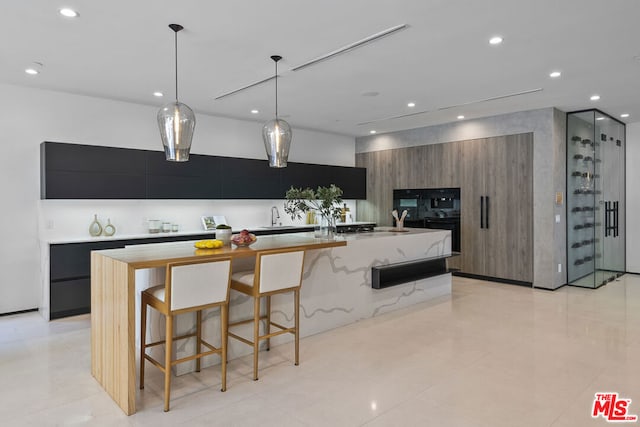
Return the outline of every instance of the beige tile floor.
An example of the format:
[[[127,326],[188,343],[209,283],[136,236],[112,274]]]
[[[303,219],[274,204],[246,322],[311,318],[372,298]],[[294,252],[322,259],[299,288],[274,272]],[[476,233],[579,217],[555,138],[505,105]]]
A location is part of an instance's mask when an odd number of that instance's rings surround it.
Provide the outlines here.
[[[90,335],[88,315],[46,323],[35,313],[0,317],[0,426],[177,426],[476,426],[575,426],[608,425],[602,418],[591,419],[591,408],[595,392],[616,391],[623,397],[632,399],[631,414],[640,414],[640,276],[627,275],[597,290],[566,287],[554,292],[454,277],[453,296],[418,305],[301,340],[301,366],[292,366],[293,346],[283,345],[261,353],[260,381],[250,381],[250,359],[231,360],[227,393],[219,392],[219,369],[215,367],[174,378],[171,412],[162,412],[162,380],[160,371],[149,366],[146,389],[138,395],[138,413],[127,418],[90,375]]]

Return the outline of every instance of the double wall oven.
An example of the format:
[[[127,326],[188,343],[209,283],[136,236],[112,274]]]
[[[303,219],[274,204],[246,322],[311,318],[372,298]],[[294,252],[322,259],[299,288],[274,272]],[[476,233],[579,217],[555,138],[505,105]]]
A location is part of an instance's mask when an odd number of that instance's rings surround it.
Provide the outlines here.
[[[404,221],[405,227],[440,229],[451,230],[452,238],[452,251],[460,252],[460,188],[432,188],[430,189],[394,189],[393,194],[393,206],[398,212],[407,211],[407,215]]]

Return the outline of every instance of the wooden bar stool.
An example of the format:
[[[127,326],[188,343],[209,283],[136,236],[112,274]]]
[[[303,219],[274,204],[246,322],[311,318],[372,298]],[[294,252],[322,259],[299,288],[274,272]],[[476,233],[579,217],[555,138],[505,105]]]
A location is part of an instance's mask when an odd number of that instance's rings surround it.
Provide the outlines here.
[[[140,389],[144,388],[145,359],[164,372],[164,412],[169,410],[171,367],[180,363],[196,359],[196,371],[200,372],[200,359],[205,356],[218,353],[221,358],[221,391],[226,391],[226,375],[228,307],[231,271],[231,258],[226,258],[171,263],[167,265],[165,284],[149,288],[142,292],[141,315],[140,381]],[[202,340],[202,310],[220,306],[221,342],[220,347],[216,347]],[[166,317],[166,339],[146,344],[146,324],[147,306],[151,306]],[[174,338],[174,318],[179,314],[196,311],[196,332]],[[194,337],[197,341],[196,354],[172,361],[173,341]],[[165,344],[165,360],[163,365],[146,353],[146,349],[161,344]],[[204,345],[208,350],[202,352]]]
[[[254,307],[253,318],[229,324],[229,328],[239,325],[254,322],[253,341],[249,340],[229,331],[229,336],[253,347],[253,379],[258,381],[258,358],[259,344],[261,340],[267,340],[267,350],[270,344],[270,338],[285,333],[292,333],[295,338],[295,365],[299,365],[299,315],[300,295],[304,258],[305,254],[304,250],[279,250],[259,251],[256,256],[255,270],[251,271],[242,271],[234,273],[231,280],[231,289],[254,297]],[[294,327],[288,327],[271,322],[271,295],[293,292],[294,298]],[[265,316],[260,316],[260,301],[263,296],[266,301],[266,312]],[[260,320],[265,320],[265,331],[264,335],[259,334]],[[278,328],[277,332],[271,332],[271,326]]]

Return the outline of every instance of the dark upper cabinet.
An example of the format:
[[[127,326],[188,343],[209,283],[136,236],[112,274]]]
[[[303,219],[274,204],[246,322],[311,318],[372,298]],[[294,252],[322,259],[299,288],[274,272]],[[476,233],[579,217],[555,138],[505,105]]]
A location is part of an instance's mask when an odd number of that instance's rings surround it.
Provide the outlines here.
[[[281,193],[284,194],[290,187],[301,188],[310,188],[315,190],[319,186],[326,186],[331,184],[324,175],[324,166],[315,164],[294,163],[289,162],[286,168],[281,169]]]
[[[276,168],[270,168],[266,160],[234,158],[226,157],[222,157],[221,167],[222,195],[222,199],[280,199],[284,198],[284,194],[281,190],[280,183],[280,169]]]
[[[282,195],[291,187],[316,189],[320,186],[327,186],[334,184],[342,189],[344,199],[366,199],[366,168],[361,168],[345,167],[313,164],[295,163],[290,162],[286,168],[282,169],[281,176]]]
[[[49,142],[42,142],[41,147],[41,199],[283,199],[290,186],[315,189],[319,186],[338,185],[343,191],[343,199],[366,199],[366,169],[347,167],[289,162],[286,168],[270,168],[266,160],[199,155],[192,154],[188,162],[166,162],[163,152],[155,151]]]
[[[41,198],[46,199],[136,199],[145,198],[145,159],[143,150],[132,150],[120,148],[46,142],[41,145]]]
[[[327,166],[328,174],[333,177],[336,177],[335,184],[343,190],[343,199],[366,199],[366,169],[364,168],[343,167],[335,166]]]
[[[198,155],[190,155],[188,162],[172,162],[166,161],[164,152],[147,151],[146,156],[147,167],[146,192],[146,198],[151,199],[218,199],[222,197],[222,184],[220,180],[220,173],[221,157]]]
[[[139,150],[122,148],[86,145],[49,142],[45,142],[41,146],[44,151],[44,160],[46,168],[50,170],[75,171],[110,174],[145,175],[145,150]]]
[[[145,175],[112,174],[49,170],[47,174],[47,180],[41,190],[43,199],[142,199],[146,198],[145,183]]]

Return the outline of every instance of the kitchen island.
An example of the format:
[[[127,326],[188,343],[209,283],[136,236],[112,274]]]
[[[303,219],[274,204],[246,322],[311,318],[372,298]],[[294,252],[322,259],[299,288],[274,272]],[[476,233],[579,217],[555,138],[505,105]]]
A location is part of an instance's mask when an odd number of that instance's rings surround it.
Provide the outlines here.
[[[339,236],[332,240],[315,239],[312,233],[297,233],[282,235],[262,236],[249,248],[226,247],[219,249],[196,251],[192,242],[149,244],[92,252],[91,271],[91,330],[92,374],[126,414],[134,414],[136,406],[136,330],[138,305],[136,299],[141,289],[158,284],[167,263],[205,257],[232,256],[235,268],[242,263],[250,265],[257,251],[278,248],[298,248],[307,250],[301,294],[301,336],[307,336],[435,297],[451,294],[451,275],[446,274],[410,282],[402,285],[379,290],[371,289],[371,267],[393,263],[451,254],[451,236],[449,231],[433,230],[409,230],[405,232],[394,232],[378,228],[376,232]],[[251,312],[249,300],[232,294],[230,305],[230,320],[247,317]],[[292,315],[292,306],[274,298],[272,305],[274,322],[288,323]],[[247,354],[246,346],[229,346],[229,360]],[[188,316],[178,321],[178,333],[193,326],[193,319]],[[161,335],[161,322],[150,318],[151,335]],[[282,335],[280,341],[274,340],[273,345],[291,339]]]

